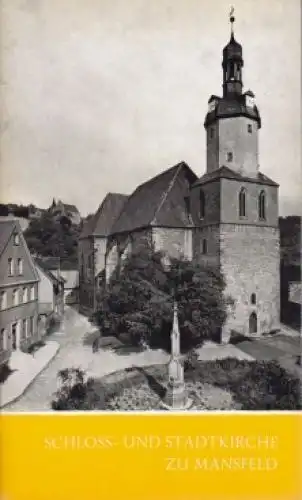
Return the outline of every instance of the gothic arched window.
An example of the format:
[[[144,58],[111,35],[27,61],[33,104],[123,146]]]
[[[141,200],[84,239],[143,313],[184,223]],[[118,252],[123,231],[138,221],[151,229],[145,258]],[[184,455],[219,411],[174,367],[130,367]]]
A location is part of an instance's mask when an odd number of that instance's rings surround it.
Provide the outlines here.
[[[265,220],[266,216],[266,212],[265,193],[264,191],[261,191],[258,198],[258,215],[260,220]]]
[[[241,217],[245,217],[246,215],[246,190],[243,188],[242,188],[239,193],[239,216]]]
[[[199,215],[200,219],[203,219],[205,216],[205,196],[203,190],[200,190],[199,195]]]
[[[254,305],[256,304],[256,295],[257,294],[253,293],[251,295],[251,304]]]

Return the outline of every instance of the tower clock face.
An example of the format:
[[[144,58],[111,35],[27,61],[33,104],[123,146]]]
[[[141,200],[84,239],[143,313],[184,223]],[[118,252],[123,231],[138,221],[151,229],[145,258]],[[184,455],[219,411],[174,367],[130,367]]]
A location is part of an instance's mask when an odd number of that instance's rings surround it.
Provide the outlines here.
[[[246,96],[246,105],[249,107],[254,107],[254,98],[250,96]]]
[[[208,112],[211,112],[215,110],[217,103],[217,102],[218,101],[214,100],[210,102],[208,108]]]

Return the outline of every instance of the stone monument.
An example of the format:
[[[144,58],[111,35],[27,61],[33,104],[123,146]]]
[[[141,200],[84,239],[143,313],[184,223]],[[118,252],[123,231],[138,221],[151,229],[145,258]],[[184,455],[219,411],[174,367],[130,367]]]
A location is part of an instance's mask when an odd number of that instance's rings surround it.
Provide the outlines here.
[[[173,325],[171,335],[171,358],[169,363],[168,372],[169,379],[168,381],[166,394],[164,399],[162,402],[162,406],[166,409],[173,411],[180,411],[189,409],[192,405],[192,401],[188,398],[185,386],[184,377],[184,368],[181,360],[180,343],[180,336],[178,318],[178,312],[177,301],[174,302],[173,321]]]

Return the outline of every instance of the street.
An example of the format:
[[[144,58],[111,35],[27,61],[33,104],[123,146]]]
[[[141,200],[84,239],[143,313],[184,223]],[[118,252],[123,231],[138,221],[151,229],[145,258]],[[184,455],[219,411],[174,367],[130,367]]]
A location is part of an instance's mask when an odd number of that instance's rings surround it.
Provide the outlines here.
[[[59,332],[53,333],[48,339],[54,340],[60,344],[60,349],[55,358],[51,361],[49,365],[35,380],[18,400],[6,407],[4,411],[46,411],[51,410],[51,402],[53,395],[57,388],[57,375],[58,371],[65,368],[81,366],[87,369],[93,356],[91,346],[87,346],[83,345],[83,339],[86,333],[93,330],[93,328],[85,317],[81,315],[74,309],[67,307],[65,312],[63,324]]]
[[[46,340],[54,340],[60,344],[60,349],[55,357],[45,369],[38,376],[19,399],[5,407],[4,411],[11,412],[34,411],[52,411],[51,406],[53,395],[57,389],[57,377],[58,371],[68,368],[82,368],[88,376],[97,378],[115,371],[124,369],[133,365],[140,366],[145,366],[166,363],[170,357],[166,353],[160,350],[147,350],[142,352],[116,351],[112,349],[100,348],[98,352],[94,353],[92,347],[92,342],[87,340],[87,336],[97,329],[91,325],[85,316],[81,315],[74,309],[66,307],[64,318],[60,331],[48,336]]]

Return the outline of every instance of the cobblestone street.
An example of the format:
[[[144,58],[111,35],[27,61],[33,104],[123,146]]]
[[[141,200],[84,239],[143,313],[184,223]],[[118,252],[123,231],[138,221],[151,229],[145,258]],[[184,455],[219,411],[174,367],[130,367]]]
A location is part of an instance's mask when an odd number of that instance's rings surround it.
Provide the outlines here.
[[[80,314],[76,310],[67,307],[62,329],[48,337],[49,340],[54,340],[60,344],[60,349],[58,353],[48,366],[33,382],[19,399],[5,407],[4,411],[11,412],[34,411],[51,411],[51,403],[54,393],[57,389],[57,374],[59,370],[72,367],[81,368],[86,371],[87,375],[95,377],[99,377],[130,366],[146,366],[154,364],[159,364],[167,362],[169,357],[166,353],[160,350],[149,350],[141,352],[131,352],[119,354],[110,349],[100,349],[97,353],[93,353],[91,344],[84,341],[85,337],[96,329],[88,322],[87,318]]]
[[[59,370],[74,366],[81,366],[85,369],[91,360],[93,355],[90,346],[83,346],[83,338],[87,332],[92,331],[93,328],[85,317],[80,315],[77,311],[71,308],[66,308],[65,316],[63,326],[60,331],[52,334],[49,339],[54,340],[60,344],[60,349],[58,353],[48,366],[35,380],[28,388],[24,394],[15,402],[5,407],[4,411],[46,411],[51,410],[50,406],[53,394],[57,388],[57,374]]]

